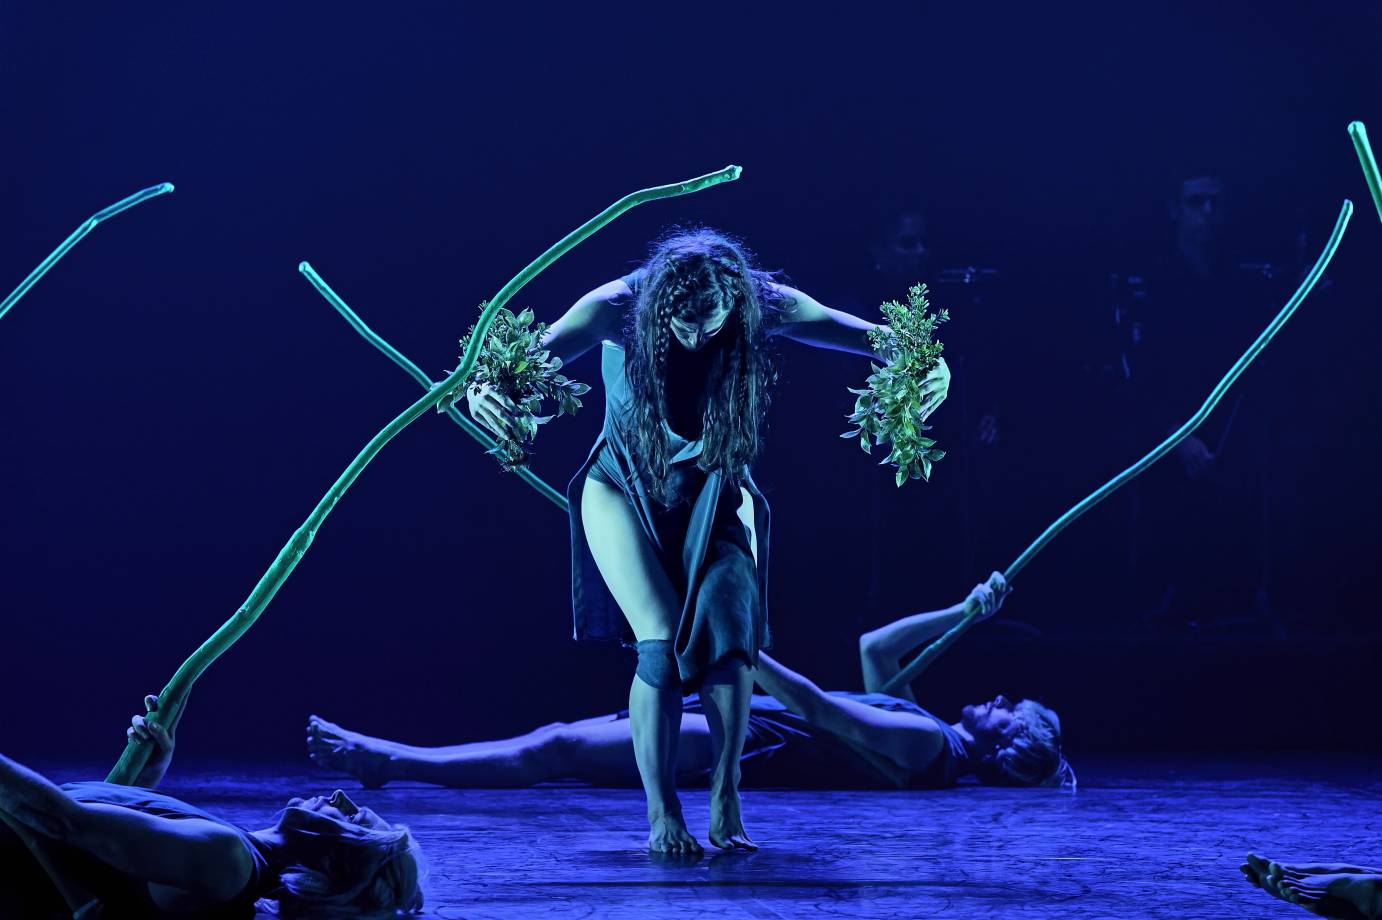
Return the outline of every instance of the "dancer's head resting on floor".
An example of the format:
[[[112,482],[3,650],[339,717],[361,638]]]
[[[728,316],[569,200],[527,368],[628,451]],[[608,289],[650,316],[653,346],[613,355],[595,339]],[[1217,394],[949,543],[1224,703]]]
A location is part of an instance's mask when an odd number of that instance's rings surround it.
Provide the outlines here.
[[[655,242],[642,269],[643,279],[625,331],[626,365],[633,397],[633,449],[660,492],[665,494],[669,452],[663,424],[667,417],[666,372],[669,349],[710,352],[702,428],[703,448],[699,463],[703,469],[739,470],[752,463],[758,451],[760,426],[767,409],[775,371],[764,345],[765,315],[777,309],[781,300],[769,273],[758,269],[745,245],[725,234],[706,228],[672,231]]]
[[[282,887],[276,894],[278,915],[285,917],[391,917],[420,910],[426,867],[417,843],[406,826],[390,824],[370,809],[358,807],[340,789],[328,796],[290,799],[275,827],[283,842],[284,854],[290,865],[281,872]]]
[[[1001,694],[987,703],[963,707],[961,724],[975,739],[975,753],[979,756],[978,777],[984,782],[999,785],[1045,786],[1075,786],[1075,774],[1062,754],[1060,718],[1053,710],[1033,700],[1023,700],[1014,704]]]

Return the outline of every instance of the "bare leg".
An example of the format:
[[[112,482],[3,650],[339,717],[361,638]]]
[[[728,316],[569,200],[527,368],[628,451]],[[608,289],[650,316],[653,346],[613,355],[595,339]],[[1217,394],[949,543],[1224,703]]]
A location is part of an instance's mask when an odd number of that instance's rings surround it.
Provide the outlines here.
[[[701,695],[711,736],[712,754],[710,805],[711,816],[709,836],[713,845],[724,849],[759,849],[744,830],[738,788],[740,777],[740,765],[747,727],[753,686],[753,672],[744,661],[734,660],[720,663],[709,672],[702,686]]]
[[[309,756],[320,766],[347,772],[376,788],[393,779],[427,782],[454,788],[513,788],[562,779],[575,779],[603,786],[627,786],[639,784],[629,720],[605,716],[569,723],[555,723],[514,738],[438,747],[419,747],[358,734],[313,715],[308,724]],[[711,767],[710,733],[703,716],[691,713],[682,717],[677,773],[669,779],[673,789],[678,775],[688,780],[705,774]]]
[[[629,698],[631,739],[636,763],[645,790],[650,831],[648,848],[662,852],[700,852],[700,847],[687,830],[676,790],[675,767],[680,742],[677,719],[681,709],[681,697],[678,688],[653,688],[636,676],[632,682]]]
[[[679,606],[674,589],[646,537],[632,508],[618,489],[588,477],[581,496],[581,514],[593,558],[610,591],[626,617],[638,641],[671,639]],[[702,848],[686,830],[674,783],[681,708],[680,687],[654,688],[635,675],[630,691],[630,726],[635,756],[646,794],[650,829],[649,846],[652,850],[677,853],[699,853]]]

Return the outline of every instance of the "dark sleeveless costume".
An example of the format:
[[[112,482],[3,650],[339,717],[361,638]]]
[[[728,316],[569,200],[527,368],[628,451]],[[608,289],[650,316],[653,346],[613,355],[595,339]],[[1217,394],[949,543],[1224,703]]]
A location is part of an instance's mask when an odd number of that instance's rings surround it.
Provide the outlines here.
[[[754,788],[772,787],[802,789],[941,789],[954,785],[960,776],[972,771],[972,759],[959,734],[949,724],[909,701],[879,693],[860,693],[833,691],[830,695],[846,698],[888,711],[909,713],[933,719],[946,739],[936,758],[922,772],[908,773],[899,768],[885,769],[877,762],[883,759],[865,757],[849,742],[812,725],[771,696],[753,694],[741,766],[743,786]],[[684,712],[703,713],[704,709],[697,693],[683,698]],[[628,718],[626,709],[614,718]],[[699,779],[708,782],[708,772]]]
[[[674,649],[683,683],[695,686],[709,667],[726,658],[738,658],[756,666],[758,651],[772,645],[767,616],[767,571],[770,521],[768,504],[745,468],[741,481],[752,497],[758,558],[756,568],[746,530],[736,513],[743,497],[719,470],[707,472],[696,466],[702,450],[699,405],[712,348],[695,352],[669,346],[667,373],[669,475],[678,500],[668,508],[649,495],[630,450],[630,416],[633,397],[625,371],[623,348],[606,341],[602,348],[602,374],[606,399],[604,426],[587,459],[568,486],[572,550],[572,592],[575,639],[633,641],[632,632],[598,570],[586,540],[579,509],[587,475],[620,490],[635,511],[644,532],[683,603],[674,639]],[[637,295],[642,275],[637,271],[623,279]]]
[[[168,819],[206,819],[234,831],[244,843],[253,863],[250,878],[240,894],[224,904],[181,913],[161,909],[151,898],[146,881],[126,875],[79,848],[65,844],[53,844],[49,851],[78,885],[102,901],[105,917],[133,918],[196,917],[211,920],[236,920],[255,916],[255,902],[279,887],[279,868],[271,865],[269,851],[246,830],[179,800],[148,789],[94,781],[63,784],[62,790],[77,802],[116,805]],[[12,916],[4,911],[17,908],[23,912],[14,916],[44,917],[54,910],[66,913],[65,904],[28,850],[16,840],[11,843],[20,850],[12,853],[8,844],[0,853],[0,916]]]

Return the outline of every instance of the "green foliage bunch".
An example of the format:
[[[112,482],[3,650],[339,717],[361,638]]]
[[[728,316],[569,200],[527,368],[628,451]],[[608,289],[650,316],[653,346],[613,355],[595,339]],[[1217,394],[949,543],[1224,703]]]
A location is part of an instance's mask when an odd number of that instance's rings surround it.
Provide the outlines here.
[[[558,373],[563,363],[541,345],[547,325],[541,322],[530,329],[535,314],[529,308],[516,315],[506,308],[501,308],[489,330],[475,365],[462,386],[446,396],[438,403],[438,412],[445,412],[461,400],[467,389],[477,393],[486,384],[514,404],[509,432],[497,436],[497,444],[486,452],[496,457],[505,471],[512,471],[527,464],[531,447],[540,426],[552,420],[554,415],[539,416],[544,400],[554,401],[558,408],[557,415],[575,414],[582,404],[579,398],[590,390],[590,386],[570,379]],[[475,329],[473,324],[460,343],[461,353],[465,353]],[[487,305],[485,301],[480,307],[482,314]]]
[[[946,453],[935,447],[935,441],[922,434],[932,427],[922,422],[920,412],[923,399],[921,388],[928,375],[938,366],[944,344],[933,339],[936,327],[950,318],[946,308],[931,314],[925,284],[910,287],[907,305],[892,300],[880,306],[888,325],[870,330],[869,337],[875,352],[889,357],[887,366],[871,365],[872,372],[865,388],[849,388],[857,397],[854,410],[846,419],[857,428],[840,435],[844,438],[858,437],[863,452],[871,453],[871,446],[891,442],[890,454],[879,464],[892,464],[896,470],[895,482],[898,487],[910,478],[928,480],[932,464],[942,459]]]

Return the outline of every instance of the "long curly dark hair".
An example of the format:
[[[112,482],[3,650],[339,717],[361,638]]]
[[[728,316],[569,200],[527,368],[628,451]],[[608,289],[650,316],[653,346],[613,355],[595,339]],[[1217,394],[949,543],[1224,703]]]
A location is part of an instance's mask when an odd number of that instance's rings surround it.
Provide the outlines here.
[[[625,330],[627,373],[633,397],[630,445],[648,481],[649,493],[665,504],[673,503],[675,490],[669,479],[669,442],[662,423],[667,419],[666,373],[672,315],[691,304],[706,313],[727,306],[733,311],[723,327],[705,347],[712,350],[702,422],[703,449],[697,464],[704,470],[722,470],[731,483],[739,483],[742,471],[755,460],[760,448],[760,435],[776,376],[775,364],[767,348],[765,325],[780,308],[781,297],[772,286],[774,274],[758,269],[743,242],[710,228],[677,229],[656,240],[642,269],[643,279]]]

